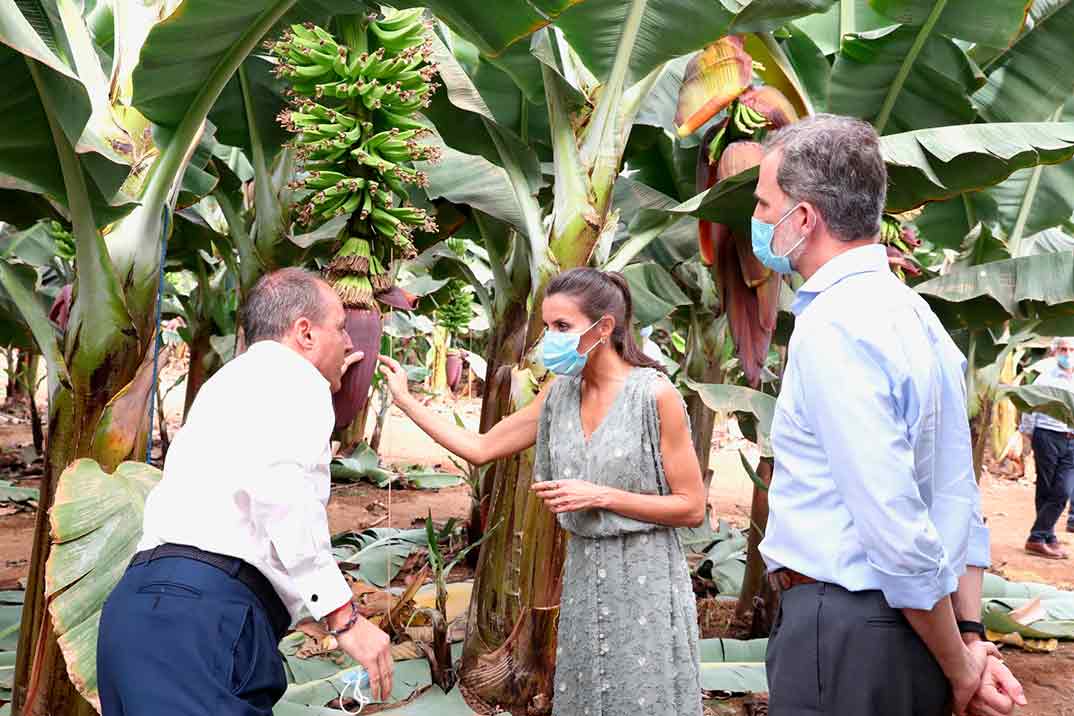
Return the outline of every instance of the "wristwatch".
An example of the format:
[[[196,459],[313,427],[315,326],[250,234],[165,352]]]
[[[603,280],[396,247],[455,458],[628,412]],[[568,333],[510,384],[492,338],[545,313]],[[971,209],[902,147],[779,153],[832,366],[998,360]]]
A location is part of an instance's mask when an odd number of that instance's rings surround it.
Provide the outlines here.
[[[957,624],[960,633],[971,633],[976,634],[983,640],[987,640],[986,630],[982,622],[965,620],[965,621],[959,620]]]

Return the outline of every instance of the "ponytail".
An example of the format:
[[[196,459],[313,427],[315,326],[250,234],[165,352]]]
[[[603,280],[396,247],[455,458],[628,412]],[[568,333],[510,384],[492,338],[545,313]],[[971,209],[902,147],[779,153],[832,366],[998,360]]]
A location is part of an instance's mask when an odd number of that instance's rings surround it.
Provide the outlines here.
[[[561,293],[575,298],[581,311],[593,322],[608,314],[616,321],[611,337],[613,347],[623,360],[632,366],[650,368],[666,373],[662,365],[645,354],[635,340],[633,330],[633,309],[630,288],[626,279],[621,273],[582,267],[562,272],[553,278],[546,291],[546,295]]]

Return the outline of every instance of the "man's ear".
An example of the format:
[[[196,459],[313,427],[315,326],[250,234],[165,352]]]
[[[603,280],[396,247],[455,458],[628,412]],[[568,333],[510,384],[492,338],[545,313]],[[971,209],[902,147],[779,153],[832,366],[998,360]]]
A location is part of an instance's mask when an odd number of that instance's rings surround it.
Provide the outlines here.
[[[802,202],[802,207],[805,215],[800,234],[806,236],[810,235],[817,229],[821,222],[820,216],[815,207],[810,202]]]
[[[311,321],[306,317],[300,317],[293,323],[293,334],[298,345],[304,349],[313,349],[312,325]]]

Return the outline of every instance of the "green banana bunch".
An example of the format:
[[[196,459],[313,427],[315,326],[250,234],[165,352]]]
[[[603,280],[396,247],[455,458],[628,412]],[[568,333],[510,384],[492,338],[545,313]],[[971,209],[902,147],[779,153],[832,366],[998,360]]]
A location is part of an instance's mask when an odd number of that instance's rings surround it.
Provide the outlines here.
[[[428,186],[427,174],[411,166],[413,161],[435,162],[440,160],[440,148],[422,141],[432,130],[415,115],[429,104],[439,84],[435,82],[437,67],[430,63],[431,45],[423,10],[385,10],[383,15],[364,19],[361,32],[343,32],[356,46],[352,46],[315,24],[294,25],[277,40],[265,43],[276,59],[275,74],[288,83],[289,106],[277,116],[278,123],[296,135],[292,144],[301,167],[290,186],[298,191],[296,221],[312,229],[340,215],[349,217],[338,237],[338,248],[326,274],[348,308],[374,308],[374,297],[393,288],[393,272],[396,261],[414,256],[413,231],[437,232],[436,219],[408,202],[411,188]]]

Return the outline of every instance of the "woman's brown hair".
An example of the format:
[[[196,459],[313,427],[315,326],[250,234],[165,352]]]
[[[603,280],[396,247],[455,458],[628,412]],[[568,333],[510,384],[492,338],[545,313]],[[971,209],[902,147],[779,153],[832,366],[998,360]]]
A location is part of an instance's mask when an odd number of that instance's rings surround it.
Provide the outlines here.
[[[631,366],[653,368],[665,373],[661,364],[645,355],[635,340],[632,330],[633,316],[632,299],[627,279],[620,273],[584,267],[566,270],[552,278],[546,290],[546,295],[561,294],[574,298],[582,313],[595,323],[605,316],[611,316],[616,323],[611,336],[611,341],[618,354]]]

